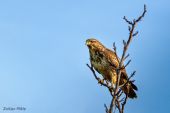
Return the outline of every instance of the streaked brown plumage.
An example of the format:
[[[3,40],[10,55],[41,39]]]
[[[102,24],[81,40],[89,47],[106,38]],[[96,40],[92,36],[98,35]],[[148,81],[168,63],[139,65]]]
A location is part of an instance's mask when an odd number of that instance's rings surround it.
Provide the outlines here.
[[[119,64],[119,60],[115,53],[109,49],[108,49],[101,43],[98,40],[94,39],[87,39],[86,41],[86,45],[87,45],[89,49],[90,59],[92,65],[96,71],[102,75],[105,80],[109,81],[113,84],[116,84],[117,74],[115,69],[118,68]],[[122,89],[124,92],[130,98],[136,98],[137,96],[134,90],[137,90],[137,87],[131,82],[130,81],[127,85],[122,88]],[[119,85],[122,85],[127,82],[128,77],[125,69],[122,70],[122,71],[120,80]]]

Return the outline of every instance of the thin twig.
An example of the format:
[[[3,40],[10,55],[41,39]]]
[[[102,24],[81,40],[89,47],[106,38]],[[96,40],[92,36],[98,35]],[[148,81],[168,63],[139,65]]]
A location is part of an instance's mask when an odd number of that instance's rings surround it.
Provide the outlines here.
[[[124,67],[125,68],[130,64],[131,60],[130,59]]]
[[[110,113],[108,111],[107,105],[105,103],[104,105],[106,113]]]
[[[123,61],[124,61],[131,55],[129,54],[127,55],[126,55]]]
[[[126,102],[127,102],[128,96],[126,94],[125,100],[122,104],[122,111],[121,109],[122,113],[123,113]]]
[[[142,18],[144,18],[146,11],[147,13],[146,6],[144,3],[144,11],[141,16],[140,15],[136,21],[137,22],[141,21]]]

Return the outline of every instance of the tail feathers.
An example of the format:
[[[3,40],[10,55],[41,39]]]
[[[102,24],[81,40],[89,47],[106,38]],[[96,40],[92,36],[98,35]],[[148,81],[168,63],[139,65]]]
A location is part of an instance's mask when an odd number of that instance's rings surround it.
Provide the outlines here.
[[[132,83],[130,83],[133,89],[137,91],[138,89],[136,85],[131,82]]]
[[[121,89],[124,91],[124,92],[128,97],[134,99],[132,98],[137,98],[137,94],[136,94],[135,90],[138,90],[136,86],[136,84],[135,86],[132,82],[128,84]]]
[[[134,99],[132,98],[137,98],[137,96],[135,92],[132,88],[130,88],[128,94],[127,95],[128,97]]]

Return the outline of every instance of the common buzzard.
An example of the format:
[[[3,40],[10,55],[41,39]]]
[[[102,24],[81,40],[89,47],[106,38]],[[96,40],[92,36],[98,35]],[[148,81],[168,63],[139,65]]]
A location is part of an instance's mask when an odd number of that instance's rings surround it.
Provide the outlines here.
[[[116,56],[115,52],[114,52],[107,48],[101,43],[98,40],[94,39],[87,39],[86,42],[86,44],[89,50],[90,57],[90,61],[92,65],[97,72],[103,76],[104,80],[111,82],[113,85],[116,84],[117,77],[116,70],[119,66],[119,60],[118,56]],[[121,87],[121,85],[125,87],[122,87],[122,91],[130,98],[136,98],[137,96],[134,90],[137,90],[137,87],[131,82],[130,81],[127,83],[128,78],[127,74],[125,69],[122,69],[121,72],[121,76],[119,84]],[[128,84],[124,85],[126,83]]]

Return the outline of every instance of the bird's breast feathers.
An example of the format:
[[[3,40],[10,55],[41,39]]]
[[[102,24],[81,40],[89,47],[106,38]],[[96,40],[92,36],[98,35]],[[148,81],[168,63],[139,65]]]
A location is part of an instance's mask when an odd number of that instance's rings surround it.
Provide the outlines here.
[[[93,66],[99,73],[103,75],[106,71],[107,69],[108,66],[109,68],[109,63],[108,63],[106,58],[103,53],[104,52],[95,51],[93,51],[89,54],[91,54],[91,63]]]

